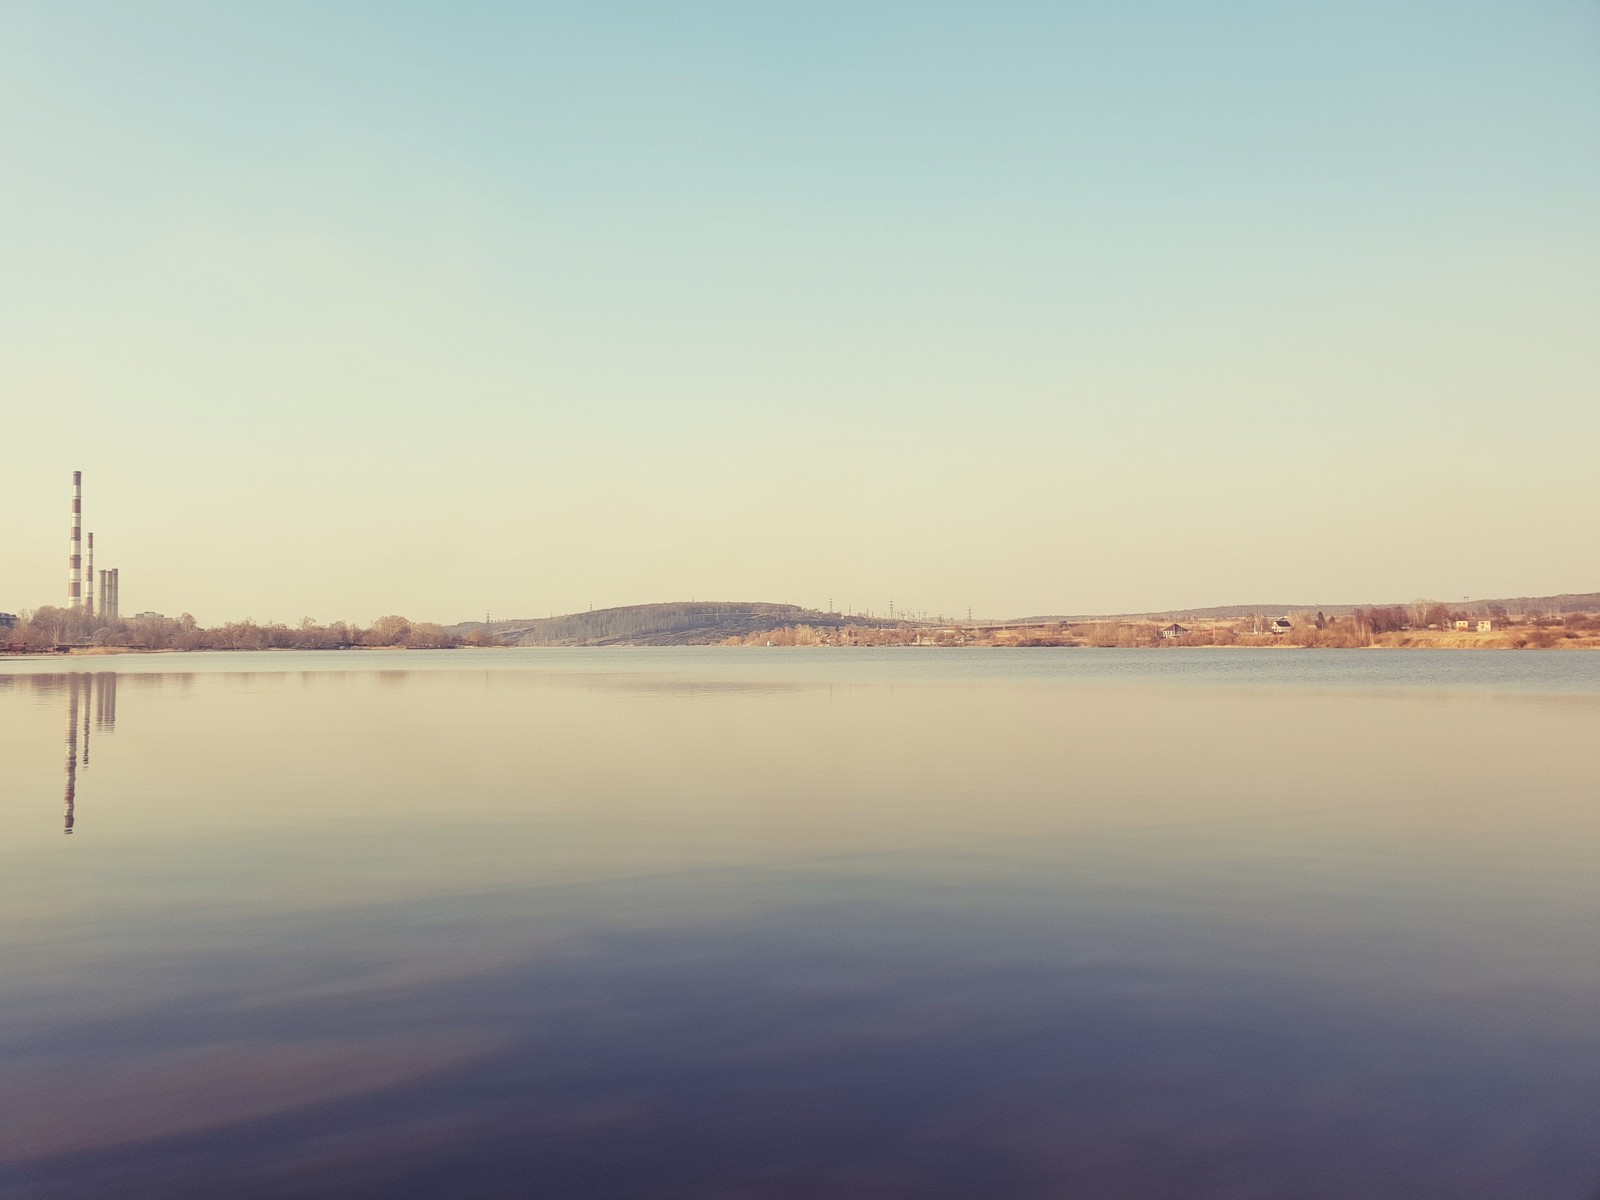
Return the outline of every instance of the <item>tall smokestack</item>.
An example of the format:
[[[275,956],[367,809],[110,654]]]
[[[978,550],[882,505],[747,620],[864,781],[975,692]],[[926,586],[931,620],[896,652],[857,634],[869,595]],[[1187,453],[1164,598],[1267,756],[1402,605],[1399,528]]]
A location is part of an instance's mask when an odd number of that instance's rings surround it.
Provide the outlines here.
[[[76,610],[81,607],[82,569],[81,542],[81,520],[82,498],[81,471],[73,471],[72,519],[71,530],[71,547],[69,559],[69,609]]]
[[[94,534],[91,530],[87,535],[87,550],[84,577],[85,582],[83,592],[84,602],[88,616],[94,617],[96,609],[94,591],[95,572],[94,567]]]
[[[120,619],[120,568],[113,568],[110,573],[110,616],[112,620]]]
[[[110,619],[110,613],[108,595],[108,589],[109,571],[101,569],[98,573],[98,584],[97,591],[99,612],[103,617]]]

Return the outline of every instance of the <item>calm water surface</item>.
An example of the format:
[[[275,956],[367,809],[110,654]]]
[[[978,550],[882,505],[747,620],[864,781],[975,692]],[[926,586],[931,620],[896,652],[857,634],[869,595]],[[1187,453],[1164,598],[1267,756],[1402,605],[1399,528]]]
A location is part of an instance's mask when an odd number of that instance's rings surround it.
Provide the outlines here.
[[[151,656],[0,663],[0,1194],[25,1197],[606,1197],[1569,1198],[1600,1196],[1600,654],[1446,652],[656,650]]]

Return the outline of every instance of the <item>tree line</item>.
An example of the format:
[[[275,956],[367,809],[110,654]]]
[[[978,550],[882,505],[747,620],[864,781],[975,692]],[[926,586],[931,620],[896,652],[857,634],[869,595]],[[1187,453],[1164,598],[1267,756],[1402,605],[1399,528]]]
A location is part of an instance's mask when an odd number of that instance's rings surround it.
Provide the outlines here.
[[[369,647],[447,648],[470,643],[429,622],[414,622],[400,615],[381,616],[369,627],[339,622],[322,624],[307,616],[296,627],[278,623],[259,624],[249,619],[205,628],[187,612],[179,617],[139,616],[111,620],[79,610],[45,606],[20,614],[16,626],[0,629],[0,647],[15,652],[48,651],[63,647],[102,647],[144,650],[263,650],[272,649],[325,650]]]

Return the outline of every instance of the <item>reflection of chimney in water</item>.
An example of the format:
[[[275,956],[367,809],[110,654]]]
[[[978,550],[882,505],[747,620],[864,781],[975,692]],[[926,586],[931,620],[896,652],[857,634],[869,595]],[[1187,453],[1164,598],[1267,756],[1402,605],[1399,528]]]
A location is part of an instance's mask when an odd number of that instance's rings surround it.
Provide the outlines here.
[[[68,708],[66,738],[66,773],[64,803],[64,833],[69,835],[73,832],[77,761],[77,738],[79,703],[79,692],[78,677],[72,674],[68,679]]]
[[[94,695],[94,676],[86,676],[83,681],[84,687],[84,702],[82,708],[82,744],[81,765],[86,769],[90,762],[90,710],[92,706]]]

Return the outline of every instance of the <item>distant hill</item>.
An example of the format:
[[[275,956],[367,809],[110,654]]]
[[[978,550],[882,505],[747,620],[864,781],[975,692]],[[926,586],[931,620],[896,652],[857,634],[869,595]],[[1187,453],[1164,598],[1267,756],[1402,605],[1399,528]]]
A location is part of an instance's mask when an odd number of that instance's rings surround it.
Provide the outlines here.
[[[459,623],[443,631],[461,637],[483,631],[502,644],[525,646],[657,646],[717,644],[730,638],[804,625],[819,629],[856,628],[912,628],[917,622],[831,613],[788,604],[757,602],[674,602],[617,607],[551,617]],[[975,623],[983,626],[1112,621],[1196,621],[1320,611],[1328,617],[1348,616],[1354,608],[1388,607],[1378,605],[1268,603],[1115,614],[1041,616]],[[1450,609],[1477,616],[1489,616],[1496,608],[1512,614],[1600,611],[1599,592],[1448,602]]]
[[[1262,614],[1273,615],[1305,611],[1322,611],[1327,617],[1348,615],[1356,607],[1369,607],[1365,605],[1335,605],[1267,603],[1248,605],[1233,605],[1127,613],[1041,615],[1015,619],[1008,624],[1040,624],[1054,622],[1077,624],[1113,620],[1184,620],[1233,619]]]
[[[899,627],[907,622],[829,613],[786,604],[755,602],[671,602],[620,607],[542,618],[462,623],[448,627],[447,632],[464,637],[476,631],[485,631],[502,643],[523,646],[655,646],[715,644],[730,638],[803,624],[819,628],[860,627]]]
[[[1266,615],[1300,612],[1322,612],[1326,617],[1347,616],[1357,607],[1367,609],[1419,603],[1434,603],[1437,597],[1422,600],[1377,602],[1365,604],[1270,603],[1247,605],[1232,605],[1135,613],[1064,616],[1045,616],[1025,618],[1013,623],[1040,623],[1054,621],[1077,623],[1105,620],[1196,620],[1240,618],[1259,614]],[[1600,592],[1559,594],[1551,596],[1464,600],[1459,602],[1440,600],[1450,608],[1474,616],[1489,616],[1491,608],[1502,609],[1511,615],[1595,611],[1600,610]]]

